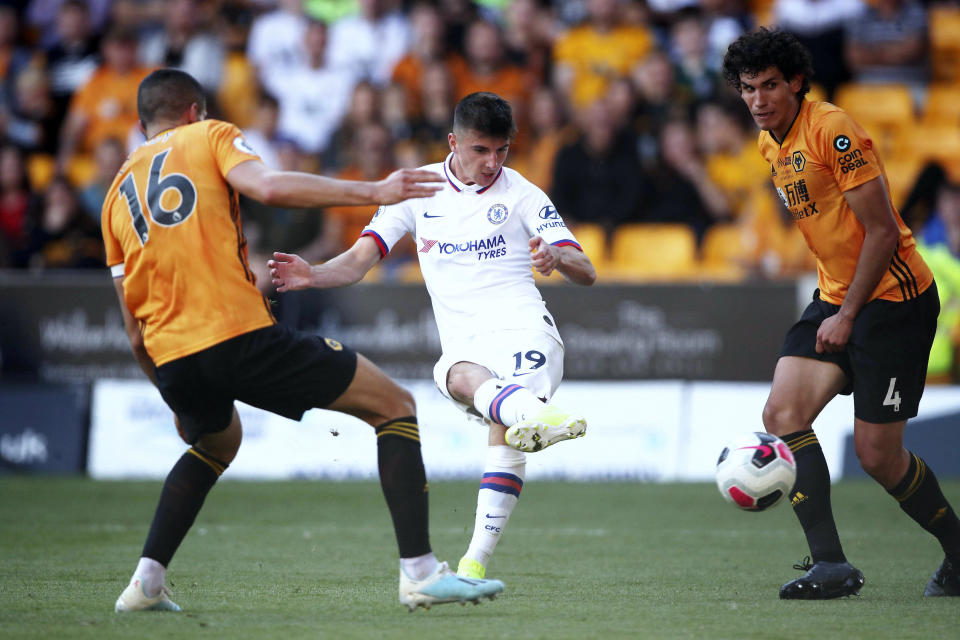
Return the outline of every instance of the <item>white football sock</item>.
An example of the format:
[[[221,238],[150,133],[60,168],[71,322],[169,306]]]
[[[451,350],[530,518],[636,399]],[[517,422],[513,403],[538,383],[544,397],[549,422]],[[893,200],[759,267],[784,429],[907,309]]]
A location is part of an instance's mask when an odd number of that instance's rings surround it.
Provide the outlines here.
[[[401,558],[400,562],[401,570],[410,578],[417,581],[422,580],[433,573],[436,569],[438,561],[432,551],[423,555],[411,558]]]
[[[465,557],[475,560],[486,566],[488,561],[494,550],[518,501],[525,474],[525,454],[505,445],[488,446],[487,460],[478,496],[474,533]]]
[[[133,578],[139,578],[141,582],[144,593],[149,597],[157,596],[165,583],[165,578],[166,568],[159,562],[151,558],[141,557],[135,570]]]
[[[491,378],[480,385],[474,393],[474,406],[485,418],[508,427],[534,415],[544,407],[544,403],[525,387],[495,378]]]

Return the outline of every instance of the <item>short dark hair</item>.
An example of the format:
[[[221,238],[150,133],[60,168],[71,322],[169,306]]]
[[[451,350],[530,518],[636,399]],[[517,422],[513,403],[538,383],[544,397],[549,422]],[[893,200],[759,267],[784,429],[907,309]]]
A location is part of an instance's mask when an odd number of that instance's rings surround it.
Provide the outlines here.
[[[475,92],[464,97],[457,105],[454,112],[454,132],[472,130],[487,136],[512,139],[517,134],[517,129],[509,102],[498,95],[488,92]]]
[[[187,73],[176,69],[165,68],[152,71],[139,85],[137,97],[138,116],[144,127],[153,122],[177,120],[193,103],[197,103],[204,112],[206,107],[205,95],[199,82]]]
[[[742,35],[730,44],[724,57],[722,71],[725,79],[736,91],[741,92],[740,74],[755,75],[770,67],[776,67],[788,82],[798,75],[803,77],[802,86],[796,95],[801,101],[810,89],[810,80],[813,75],[813,66],[811,54],[791,33],[777,29],[769,30],[762,26],[756,31]]]

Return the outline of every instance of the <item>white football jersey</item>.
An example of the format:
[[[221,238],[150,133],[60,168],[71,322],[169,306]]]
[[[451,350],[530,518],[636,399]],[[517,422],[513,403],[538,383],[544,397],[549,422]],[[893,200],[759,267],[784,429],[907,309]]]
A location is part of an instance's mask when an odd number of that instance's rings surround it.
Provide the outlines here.
[[[408,232],[416,241],[421,271],[431,299],[444,351],[464,338],[478,334],[504,330],[525,329],[541,330],[560,340],[556,327],[534,283],[529,245],[529,238],[540,235],[548,244],[581,248],[545,193],[512,169],[504,167],[488,187],[462,184],[449,167],[452,157],[451,153],[444,162],[421,167],[447,177],[444,187],[433,196],[380,207],[362,234],[374,238],[384,256]]]

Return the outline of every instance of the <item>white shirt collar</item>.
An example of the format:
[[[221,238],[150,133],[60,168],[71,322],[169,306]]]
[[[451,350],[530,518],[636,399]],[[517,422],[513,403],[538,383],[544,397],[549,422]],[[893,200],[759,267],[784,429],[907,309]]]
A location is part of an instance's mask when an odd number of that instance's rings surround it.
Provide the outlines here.
[[[503,171],[502,166],[491,184],[483,187],[476,183],[469,185],[465,184],[455,176],[452,167],[453,153],[450,152],[444,162],[443,167],[444,173],[450,185],[458,192],[474,192],[478,194],[484,193],[496,183],[501,178]]]

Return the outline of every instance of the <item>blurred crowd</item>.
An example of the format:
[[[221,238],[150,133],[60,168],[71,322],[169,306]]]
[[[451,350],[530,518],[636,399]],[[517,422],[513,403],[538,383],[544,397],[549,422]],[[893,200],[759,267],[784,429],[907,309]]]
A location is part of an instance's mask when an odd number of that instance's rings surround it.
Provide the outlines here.
[[[512,102],[520,129],[507,162],[548,193],[604,275],[617,279],[699,273],[725,279],[791,277],[814,268],[813,257],[770,186],[769,171],[756,149],[756,129],[737,95],[723,83],[719,70],[727,44],[756,25],[778,25],[797,34],[813,53],[816,71],[814,98],[840,101],[846,88],[867,85],[900,87],[908,96],[911,122],[922,117],[930,87],[960,89],[960,54],[943,56],[934,33],[946,16],[960,16],[958,7],[905,0],[351,0],[31,0],[0,5],[0,268],[74,268],[103,266],[98,217],[105,192],[129,150],[144,139],[136,126],[136,87],[150,69],[171,65],[193,74],[208,91],[209,116],[235,122],[268,165],[352,179],[378,180],[397,167],[414,167],[445,158],[454,104],[477,89],[496,92]],[[372,213],[368,208],[338,207],[321,211],[272,209],[245,200],[244,223],[255,266],[271,249],[297,251],[313,262],[349,248]],[[912,164],[897,163],[896,143],[880,139],[899,206],[930,159],[940,162],[944,198],[960,190],[960,108],[950,114],[958,142],[957,155],[910,156]],[[939,217],[936,194],[914,197],[915,225],[939,224],[955,258],[960,254],[959,232]],[[412,243],[381,269],[382,277],[409,277]],[[669,255],[638,250],[638,233],[655,228],[678,237],[654,241]],[[959,28],[945,46],[960,47]],[[641,264],[654,255],[656,266]]]

